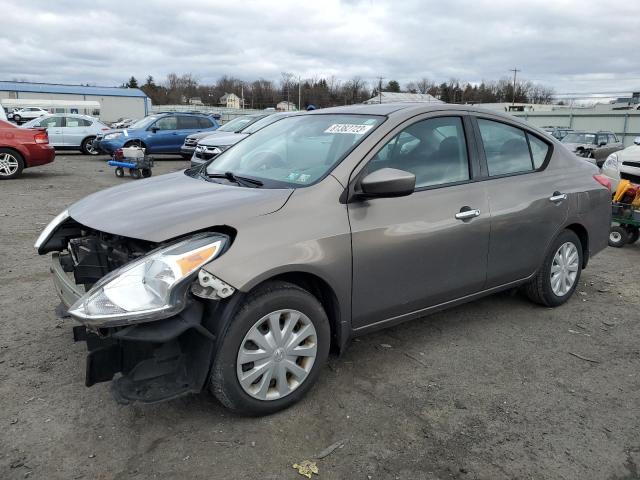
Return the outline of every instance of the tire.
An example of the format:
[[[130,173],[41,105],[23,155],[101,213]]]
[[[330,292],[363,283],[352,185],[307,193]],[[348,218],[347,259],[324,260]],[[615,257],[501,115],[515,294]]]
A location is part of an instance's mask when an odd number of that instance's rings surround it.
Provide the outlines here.
[[[116,167],[115,172],[115,176],[120,178],[124,177],[124,169],[121,167]]]
[[[17,152],[13,150],[5,148],[0,148],[0,179],[13,179],[18,177],[22,174],[25,164],[23,157]]]
[[[629,235],[627,242],[628,244],[632,244],[636,242],[640,237],[640,229],[639,227],[631,226],[627,226],[627,231]]]
[[[629,240],[629,233],[626,228],[618,225],[611,226],[608,244],[612,247],[616,248],[620,248],[627,244]]]
[[[142,176],[143,178],[147,178],[152,176],[152,170],[149,168],[143,168],[141,171]]]
[[[81,150],[84,154],[88,155],[95,156],[99,154],[99,151],[93,145],[93,141],[95,140],[95,136],[91,136],[93,137],[88,137],[84,139],[81,145]]]
[[[145,148],[146,150],[146,145],[140,140],[136,140],[131,140],[127,142],[123,145],[124,148],[131,147],[136,147]]]
[[[135,179],[140,179],[142,175],[140,170],[138,169],[129,169],[130,176]]]
[[[525,287],[525,292],[531,301],[549,307],[555,307],[563,304],[571,297],[579,283],[583,262],[583,252],[580,240],[572,230],[563,230],[552,243],[537,274]],[[567,268],[563,270],[562,264],[557,262],[564,262],[561,250],[568,245],[566,253],[571,252],[565,264]],[[577,264],[575,261],[574,254],[577,254]],[[568,285],[571,280],[570,287]]]
[[[22,119],[20,115],[15,115],[14,113],[13,120],[16,124],[20,124],[20,123]]]
[[[286,408],[300,400],[314,384],[327,360],[330,344],[330,328],[327,316],[320,302],[308,292],[290,283],[278,281],[264,284],[248,295],[233,319],[214,358],[209,387],[210,391],[221,403],[234,412],[252,416],[267,415]],[[241,346],[244,352],[254,351],[246,349],[258,345],[247,338],[250,332],[261,334],[266,327],[268,337],[273,331],[269,326],[275,314],[279,327],[286,332],[289,325],[292,329],[289,338],[294,338],[296,332],[304,332],[299,339],[307,339],[299,344],[297,339],[294,344],[304,348],[315,348],[315,360],[308,356],[299,356],[292,363],[285,348],[264,347],[274,352],[264,354],[261,360],[272,365],[262,374],[255,377],[255,385],[248,385],[253,371],[260,372],[255,362],[240,361]],[[239,377],[246,374],[249,379],[242,384]],[[292,371],[302,372],[299,378]],[[252,394],[248,392],[252,389],[257,390]],[[261,329],[256,328],[261,324]]]

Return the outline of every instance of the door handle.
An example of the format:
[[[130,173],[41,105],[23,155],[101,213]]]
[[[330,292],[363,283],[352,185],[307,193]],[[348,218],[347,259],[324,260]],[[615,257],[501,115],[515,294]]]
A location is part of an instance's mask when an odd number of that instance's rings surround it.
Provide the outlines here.
[[[481,214],[480,210],[474,209],[472,209],[468,207],[463,207],[460,211],[460,212],[455,214],[455,218],[459,220],[467,220],[472,218],[477,217]]]
[[[560,202],[567,199],[568,198],[567,194],[561,193],[557,191],[553,193],[553,194],[550,198],[549,196],[549,201],[554,202]]]

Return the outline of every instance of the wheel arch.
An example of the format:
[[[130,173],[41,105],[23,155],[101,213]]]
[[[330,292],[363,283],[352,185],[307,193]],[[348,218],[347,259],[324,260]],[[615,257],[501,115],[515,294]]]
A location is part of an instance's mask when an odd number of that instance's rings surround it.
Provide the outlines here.
[[[26,149],[22,150],[17,146],[12,146],[1,144],[0,145],[0,149],[2,149],[9,150],[18,154],[22,160],[23,164],[23,166],[25,169],[29,167],[30,166],[28,160],[29,157],[28,152]]]
[[[128,140],[123,143],[123,147],[128,144],[134,142],[140,142],[141,146],[146,149],[148,148],[148,144],[141,138],[133,138]]]
[[[571,223],[564,228],[573,232],[577,235],[581,243],[582,250],[583,256],[583,262],[582,269],[586,268],[589,258],[589,237],[587,229],[583,225],[579,223]]]
[[[268,282],[275,281],[284,281],[297,286],[309,292],[320,302],[324,309],[329,320],[331,331],[331,349],[336,353],[342,352],[349,336],[349,333],[345,319],[347,318],[343,311],[340,301],[335,291],[328,282],[317,274],[306,271],[297,270],[277,273],[263,279],[251,287],[251,291]]]

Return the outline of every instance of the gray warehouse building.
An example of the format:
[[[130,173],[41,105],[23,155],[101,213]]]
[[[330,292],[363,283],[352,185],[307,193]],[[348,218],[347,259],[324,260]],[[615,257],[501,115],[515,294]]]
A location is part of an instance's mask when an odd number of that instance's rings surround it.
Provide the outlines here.
[[[142,90],[132,88],[102,87],[38,83],[0,81],[0,105],[8,110],[30,106],[43,108],[53,113],[81,113],[98,117],[105,122],[111,122],[123,117],[137,119],[144,117],[151,112],[151,101]]]

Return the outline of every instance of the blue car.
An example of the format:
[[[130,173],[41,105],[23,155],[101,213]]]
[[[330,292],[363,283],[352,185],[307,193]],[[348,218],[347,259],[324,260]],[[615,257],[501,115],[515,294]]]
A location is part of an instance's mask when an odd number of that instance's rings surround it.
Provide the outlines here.
[[[173,113],[163,113],[150,115],[136,122],[127,128],[107,131],[97,136],[94,145],[101,151],[108,154],[112,154],[118,148],[133,146],[139,146],[146,149],[146,153],[155,154],[161,153],[166,154],[180,154],[180,149],[188,135],[198,132],[215,131],[220,126],[215,115],[177,112]]]

